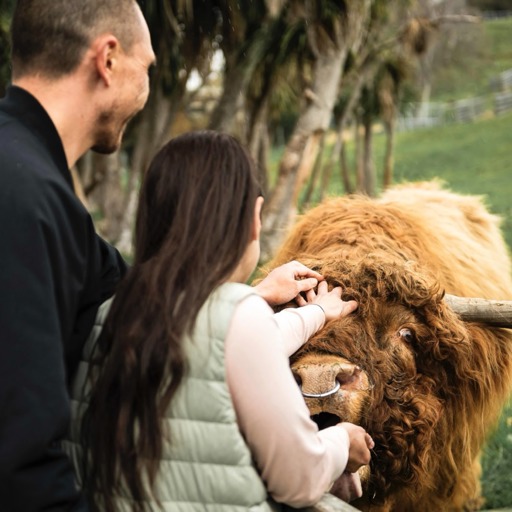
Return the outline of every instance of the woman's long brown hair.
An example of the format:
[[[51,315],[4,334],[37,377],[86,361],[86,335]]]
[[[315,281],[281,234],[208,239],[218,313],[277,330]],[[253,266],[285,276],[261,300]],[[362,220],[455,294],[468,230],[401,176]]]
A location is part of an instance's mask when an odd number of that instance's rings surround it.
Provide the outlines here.
[[[260,191],[252,161],[244,148],[230,135],[205,131],[192,133],[175,138],[160,150],[149,167],[142,186],[136,222],[134,265],[119,287],[98,345],[92,374],[98,373],[91,392],[89,408],[84,418],[82,433],[85,448],[84,484],[96,506],[108,512],[116,510],[113,495],[127,489],[135,503],[134,510],[143,510],[143,502],[148,496],[147,481],[152,485],[158,470],[164,437],[161,420],[185,374],[186,362],[182,348],[182,337],[191,331],[200,308],[213,290],[230,276],[241,259],[250,241],[255,202]]]

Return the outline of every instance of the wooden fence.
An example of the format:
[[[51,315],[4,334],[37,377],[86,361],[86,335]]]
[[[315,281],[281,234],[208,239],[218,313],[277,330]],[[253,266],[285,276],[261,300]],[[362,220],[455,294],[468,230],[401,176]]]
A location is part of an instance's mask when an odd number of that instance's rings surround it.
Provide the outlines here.
[[[512,92],[505,92],[503,93],[496,93],[494,96],[494,110],[496,115],[498,115],[508,111],[512,110]]]
[[[490,87],[492,91],[499,92],[504,92],[512,90],[512,69],[508,69],[491,78],[490,83]]]
[[[300,509],[296,509],[289,507],[285,506],[284,509],[287,512],[359,512],[358,510],[349,504],[342,501],[334,496],[330,494],[325,494],[319,503],[313,506]]]
[[[459,100],[454,103],[453,112],[455,122],[470,122],[480,117],[484,113],[486,105],[485,99],[481,97],[477,97],[475,98],[471,98]]]
[[[431,102],[423,104],[409,104],[406,112],[398,118],[397,126],[398,130],[403,131],[453,123],[470,122],[482,116],[485,111],[493,102],[494,115],[499,115],[512,109],[512,69],[508,69],[493,77],[490,83],[490,89],[495,92],[490,96],[486,96],[463,99],[449,103],[437,102]]]
[[[500,11],[485,11],[482,13],[482,17],[486,20],[491,20],[505,18],[512,17],[512,10],[502,10]]]
[[[485,112],[487,102],[484,97],[476,97],[456,101],[451,103],[433,102],[422,105],[411,104],[408,111],[410,112],[398,118],[398,130],[409,130],[426,127],[455,123],[470,122],[480,117]]]
[[[300,509],[296,509],[286,506],[284,508],[285,512],[360,512],[359,510],[348,504],[329,494],[325,494],[321,501],[314,506]],[[495,510],[483,510],[480,512],[512,512],[512,508],[502,508]]]

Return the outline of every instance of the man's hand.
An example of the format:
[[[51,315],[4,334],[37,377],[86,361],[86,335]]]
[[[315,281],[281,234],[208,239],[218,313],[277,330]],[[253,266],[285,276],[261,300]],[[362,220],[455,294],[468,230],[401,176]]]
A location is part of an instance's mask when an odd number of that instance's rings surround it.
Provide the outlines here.
[[[323,281],[323,276],[317,272],[296,261],[291,261],[271,271],[254,289],[261,297],[265,299],[270,306],[275,306],[287,303],[296,298],[302,292],[306,292],[316,287],[319,281]]]

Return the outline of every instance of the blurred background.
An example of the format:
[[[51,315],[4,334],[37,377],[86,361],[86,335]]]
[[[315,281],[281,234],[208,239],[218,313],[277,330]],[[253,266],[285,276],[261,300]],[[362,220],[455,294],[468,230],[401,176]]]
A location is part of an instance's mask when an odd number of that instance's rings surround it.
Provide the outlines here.
[[[359,192],[372,196],[394,183],[439,178],[456,192],[484,195],[491,210],[502,216],[507,245],[512,246],[512,0],[139,0],[149,25],[158,62],[151,75],[151,93],[146,107],[130,125],[120,152],[109,156],[87,153],[73,170],[76,189],[94,217],[100,233],[130,259],[132,251],[132,229],[140,180],[152,156],[170,137],[189,130],[207,128],[230,132],[244,142],[257,162],[266,197],[262,238],[262,261],[269,259],[297,214],[327,196]],[[496,434],[489,443],[483,459],[483,488],[488,508],[512,506],[512,406],[505,409]],[[10,75],[8,31],[14,0],[0,0],[0,97],[4,92]]]

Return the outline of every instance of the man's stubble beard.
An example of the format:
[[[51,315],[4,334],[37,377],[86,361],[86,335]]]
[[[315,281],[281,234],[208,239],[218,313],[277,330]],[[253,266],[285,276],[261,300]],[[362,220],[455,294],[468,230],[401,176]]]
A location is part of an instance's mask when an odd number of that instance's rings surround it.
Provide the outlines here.
[[[91,148],[91,150],[97,153],[106,155],[114,153],[120,148],[122,140],[128,120],[124,122],[119,126],[116,120],[116,110],[113,109],[109,111],[104,111],[99,114],[97,121],[97,127],[94,144]]]

